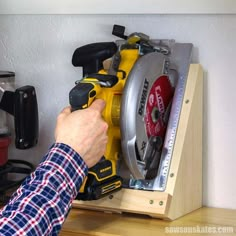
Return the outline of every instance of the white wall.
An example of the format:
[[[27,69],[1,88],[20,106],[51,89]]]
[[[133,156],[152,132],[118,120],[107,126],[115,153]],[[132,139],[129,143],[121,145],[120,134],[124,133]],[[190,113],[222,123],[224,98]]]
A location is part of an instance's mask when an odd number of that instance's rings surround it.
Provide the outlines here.
[[[111,35],[112,25],[117,24],[125,25],[128,32],[140,31],[148,34],[153,38],[163,38],[174,39],[179,42],[190,42],[194,44],[193,62],[200,62],[205,70],[204,93],[204,159],[203,163],[204,177],[203,185],[204,189],[204,205],[217,207],[232,208],[236,209],[236,186],[233,182],[236,178],[236,161],[235,157],[236,149],[235,135],[236,131],[236,111],[235,107],[236,95],[236,77],[235,73],[236,63],[235,57],[236,53],[236,15],[111,15],[0,15],[0,70],[11,70],[16,72],[16,82],[18,86],[30,84],[36,87],[38,99],[40,122],[40,137],[38,146],[28,151],[15,150],[13,144],[10,150],[10,157],[28,160],[37,164],[52,142],[56,116],[63,107],[68,104],[68,93],[74,84],[74,81],[81,77],[81,70],[70,65],[73,51],[78,47],[87,43],[114,40],[116,38]]]

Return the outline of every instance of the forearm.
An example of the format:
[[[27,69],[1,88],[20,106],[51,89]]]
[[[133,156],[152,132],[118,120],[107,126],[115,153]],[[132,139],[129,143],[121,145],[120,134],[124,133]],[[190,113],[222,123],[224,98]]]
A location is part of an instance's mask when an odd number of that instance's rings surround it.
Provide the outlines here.
[[[15,232],[30,235],[57,235],[65,218],[73,200],[76,196],[84,178],[88,170],[86,165],[79,155],[72,149],[70,147],[63,144],[54,144],[51,148],[35,171],[31,176],[26,179],[22,185],[12,197],[9,203],[0,214],[0,234],[6,235],[13,235]]]

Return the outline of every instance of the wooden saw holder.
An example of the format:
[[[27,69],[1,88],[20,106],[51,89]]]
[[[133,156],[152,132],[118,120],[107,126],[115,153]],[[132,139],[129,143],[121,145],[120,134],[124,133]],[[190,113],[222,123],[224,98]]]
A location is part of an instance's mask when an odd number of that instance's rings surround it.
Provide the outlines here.
[[[201,66],[198,64],[191,64],[190,66],[179,122],[172,157],[166,188],[164,192],[156,191],[148,191],[129,189],[124,189],[102,199],[94,201],[81,201],[75,200],[72,205],[79,208],[120,213],[127,212],[148,215],[152,217],[169,220],[173,220],[201,207],[202,205],[202,126],[203,84],[203,72]]]

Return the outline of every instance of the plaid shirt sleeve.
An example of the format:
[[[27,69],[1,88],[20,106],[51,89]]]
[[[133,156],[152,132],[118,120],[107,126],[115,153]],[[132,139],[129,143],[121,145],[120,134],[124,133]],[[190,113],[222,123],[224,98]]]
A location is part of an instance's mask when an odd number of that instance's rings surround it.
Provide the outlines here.
[[[8,236],[17,235],[30,235],[35,236],[52,235],[56,235],[58,234],[70,208],[73,200],[76,196],[84,178],[87,175],[88,169],[82,158],[71,148],[64,144],[54,143],[35,171],[28,177],[14,194],[8,204],[0,212],[0,235]]]

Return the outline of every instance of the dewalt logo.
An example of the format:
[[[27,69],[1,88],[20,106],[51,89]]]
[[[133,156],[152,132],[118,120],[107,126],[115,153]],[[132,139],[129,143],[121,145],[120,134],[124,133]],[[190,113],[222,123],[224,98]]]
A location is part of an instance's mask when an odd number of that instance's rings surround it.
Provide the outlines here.
[[[111,170],[111,166],[104,168],[100,170],[100,173],[103,173],[107,171]]]

